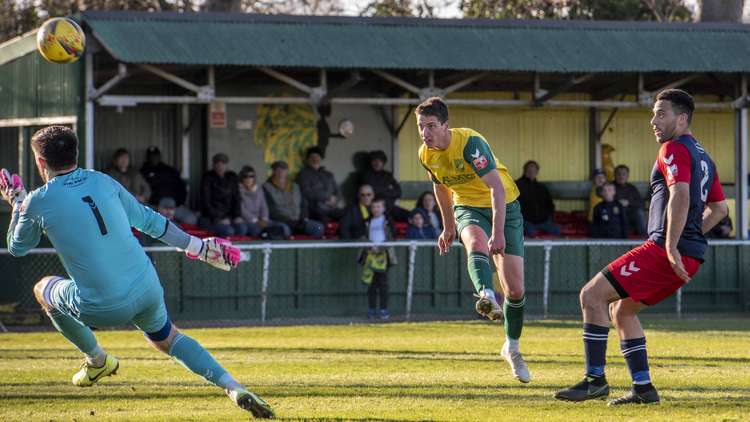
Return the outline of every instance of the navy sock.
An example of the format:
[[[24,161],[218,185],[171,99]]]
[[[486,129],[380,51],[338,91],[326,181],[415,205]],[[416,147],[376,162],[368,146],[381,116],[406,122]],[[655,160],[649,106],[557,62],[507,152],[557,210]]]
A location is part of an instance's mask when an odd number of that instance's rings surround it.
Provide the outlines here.
[[[604,376],[604,372],[606,359],[606,351],[609,327],[599,326],[598,325],[585,323],[584,328],[583,336],[586,364],[586,375],[594,377],[600,377]]]
[[[632,381],[635,386],[651,385],[646,348],[646,340],[644,336],[640,338],[621,340],[621,350],[626,362],[631,375]]]

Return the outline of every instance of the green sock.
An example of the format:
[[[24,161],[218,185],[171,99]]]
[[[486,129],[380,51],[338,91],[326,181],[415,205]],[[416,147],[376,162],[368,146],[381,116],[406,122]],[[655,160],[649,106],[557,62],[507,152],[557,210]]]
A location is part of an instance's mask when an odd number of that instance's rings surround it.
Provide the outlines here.
[[[524,307],[526,299],[525,300],[525,295],[519,299],[512,299],[506,296],[504,303],[505,322],[504,322],[506,337],[512,340],[518,340],[521,335],[523,327],[523,321]]]
[[[478,293],[484,288],[489,290],[493,290],[493,273],[489,257],[483,253],[474,251],[476,252],[470,252],[468,256],[468,263],[467,265],[470,277]]]

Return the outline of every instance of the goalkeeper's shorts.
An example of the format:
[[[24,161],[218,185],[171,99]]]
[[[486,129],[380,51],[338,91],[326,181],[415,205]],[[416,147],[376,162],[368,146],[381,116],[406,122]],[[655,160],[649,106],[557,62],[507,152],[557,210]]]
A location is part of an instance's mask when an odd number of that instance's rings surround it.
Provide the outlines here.
[[[79,289],[73,280],[57,277],[53,279],[48,283],[44,292],[45,301],[57,311],[70,316],[90,327],[102,328],[132,324],[146,333],[158,332],[167,324],[168,316],[163,296],[163,290],[154,273],[153,280],[144,280],[138,285],[144,287],[134,299],[129,298],[124,302],[104,307],[89,306],[81,302]]]

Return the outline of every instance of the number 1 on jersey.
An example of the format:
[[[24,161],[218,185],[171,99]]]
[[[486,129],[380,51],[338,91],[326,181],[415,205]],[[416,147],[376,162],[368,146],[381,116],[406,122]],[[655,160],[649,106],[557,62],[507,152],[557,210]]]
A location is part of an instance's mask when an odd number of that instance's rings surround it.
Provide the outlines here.
[[[90,196],[86,196],[81,198],[83,202],[87,203],[90,207],[99,227],[100,231],[102,235],[106,235],[108,232],[102,216],[96,204]]]

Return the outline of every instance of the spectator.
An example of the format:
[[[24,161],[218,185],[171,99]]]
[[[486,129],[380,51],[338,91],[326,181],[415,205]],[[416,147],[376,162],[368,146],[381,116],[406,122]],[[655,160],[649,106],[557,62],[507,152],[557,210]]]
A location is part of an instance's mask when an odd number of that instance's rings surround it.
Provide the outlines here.
[[[145,204],[148,203],[151,193],[150,187],[138,171],[131,167],[130,162],[130,156],[128,150],[121,148],[114,153],[111,165],[107,172],[110,176],[120,183],[124,187],[140,202]]]
[[[538,182],[537,177],[539,170],[539,164],[535,161],[531,160],[526,162],[523,167],[523,175],[516,182],[520,192],[519,200],[524,221],[524,231],[527,236],[534,236],[540,231],[555,236],[559,236],[561,231],[561,227],[553,222],[555,206],[549,191],[543,183]]]
[[[443,228],[441,214],[433,192],[429,191],[424,191],[418,198],[416,202],[416,207],[424,210],[426,215],[425,224],[432,227],[439,235]]]
[[[203,229],[211,231],[223,237],[234,235],[243,235],[247,230],[241,217],[241,204],[237,177],[235,173],[227,170],[229,159],[225,153],[219,153],[213,156],[213,169],[204,173],[200,186],[201,192],[200,200],[202,215],[198,223]]]
[[[410,213],[409,224],[406,235],[407,238],[415,240],[422,239],[437,239],[440,234],[439,229],[436,229],[427,223],[427,217],[423,208],[416,208]]]
[[[359,184],[361,185],[366,184],[372,186],[375,196],[384,198],[386,202],[386,209],[388,214],[396,221],[403,222],[407,222],[409,214],[407,210],[397,206],[395,202],[400,198],[402,194],[400,186],[391,173],[383,168],[388,160],[384,152],[380,150],[376,150],[369,153],[370,167],[363,174]]]
[[[362,281],[368,285],[368,319],[379,318],[384,321],[389,318],[388,305],[388,286],[387,271],[390,266],[398,264],[395,251],[392,247],[386,248],[376,246],[367,248],[361,252],[358,261],[363,267]],[[365,223],[365,239],[376,244],[391,241],[395,238],[392,224],[386,216],[386,202],[384,198],[375,197],[370,206],[370,216]]]
[[[239,189],[241,205],[241,217],[247,228],[245,234],[249,236],[256,237],[262,236],[265,232],[266,236],[274,239],[281,238],[286,238],[291,231],[290,228],[281,223],[276,222],[269,219],[269,211],[263,190],[256,182],[256,173],[253,167],[246,166],[241,169],[239,174],[240,182]]]
[[[341,218],[342,213],[339,204],[340,193],[333,174],[322,166],[322,161],[323,153],[320,147],[310,147],[306,153],[305,166],[300,172],[297,177],[297,183],[308,207],[308,212],[311,218],[325,223],[331,220],[337,220]]]
[[[193,225],[197,223],[197,215],[186,206],[187,190],[178,170],[168,165],[162,161],[159,148],[155,146],[151,146],[146,151],[146,161],[141,168],[140,173],[148,184],[151,190],[151,196],[149,202],[152,206],[157,206],[162,198],[167,197],[172,198],[176,205],[175,212],[175,220],[187,224]]]
[[[591,225],[590,232],[591,237],[598,238],[627,238],[627,226],[625,212],[623,206],[614,200],[615,196],[615,186],[611,183],[606,183],[601,188],[602,201],[594,207],[593,214],[593,221]]]
[[[594,169],[592,173],[592,186],[589,195],[588,221],[591,222],[593,221],[593,210],[596,205],[602,202],[601,191],[602,186],[607,182],[605,172],[601,169]]]
[[[370,217],[369,208],[374,197],[374,191],[370,185],[361,185],[358,190],[358,198],[357,202],[346,209],[340,222],[339,235],[341,239],[361,239],[365,234],[365,220]]]
[[[284,235],[288,237],[293,233],[302,233],[317,239],[322,238],[324,231],[323,224],[314,220],[308,219],[307,208],[298,185],[291,182],[288,177],[288,164],[283,161],[276,161],[271,165],[272,174],[263,185],[271,219],[285,224],[291,230]]]
[[[174,199],[170,197],[162,197],[157,205],[157,212],[163,216],[168,220],[176,224],[175,219],[175,214],[176,204]],[[140,232],[134,231],[134,233],[142,246],[153,246],[161,243],[156,239],[144,234]]]
[[[726,239],[730,238],[733,227],[731,220],[728,216],[724,218],[717,224],[707,233],[706,232],[706,237],[711,238],[722,239]]]
[[[642,196],[636,187],[632,184],[628,182],[629,174],[629,168],[625,165],[619,165],[614,169],[615,179],[615,186],[616,190],[615,199],[624,207],[628,225],[636,235],[645,235],[646,231],[644,202]]]

